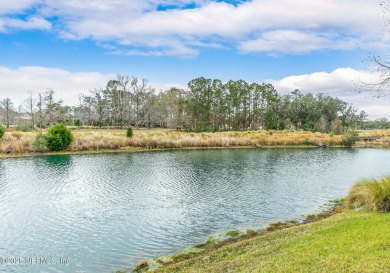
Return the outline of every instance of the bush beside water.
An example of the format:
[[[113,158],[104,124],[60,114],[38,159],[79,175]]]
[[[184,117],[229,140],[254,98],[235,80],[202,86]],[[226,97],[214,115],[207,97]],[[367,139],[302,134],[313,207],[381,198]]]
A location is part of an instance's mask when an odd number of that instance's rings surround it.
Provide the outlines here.
[[[48,148],[53,151],[60,151],[65,149],[71,144],[73,140],[73,136],[70,130],[68,130],[64,124],[57,124],[50,128],[46,137],[47,145]]]
[[[46,152],[49,150],[47,146],[47,144],[46,137],[41,133],[43,132],[38,132],[34,141],[32,144],[32,150],[35,152],[40,152],[38,153]]]
[[[344,135],[342,141],[343,145],[347,146],[351,146],[355,144],[357,140],[357,138],[359,134],[355,131],[347,131]]]

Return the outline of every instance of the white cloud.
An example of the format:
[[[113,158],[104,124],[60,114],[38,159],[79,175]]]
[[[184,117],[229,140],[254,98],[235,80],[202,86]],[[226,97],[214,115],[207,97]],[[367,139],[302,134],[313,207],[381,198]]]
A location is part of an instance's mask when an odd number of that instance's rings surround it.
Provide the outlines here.
[[[36,95],[40,92],[44,92],[49,89],[54,90],[56,99],[62,99],[65,104],[72,105],[77,104],[79,94],[89,94],[89,90],[97,88],[104,88],[109,80],[117,78],[115,74],[104,74],[97,72],[72,72],[57,68],[53,68],[33,66],[27,66],[14,69],[0,67],[0,100],[9,97],[18,106],[22,101],[28,97],[28,92],[31,91]],[[172,87],[185,88],[184,85],[171,83],[151,83],[151,85],[157,92],[168,89]]]
[[[10,1],[2,0],[4,1],[0,1],[0,14],[6,14],[12,12],[19,12],[25,9],[29,8],[34,4],[42,1],[40,0],[18,0]]]
[[[299,54],[322,49],[352,49],[357,47],[363,41],[353,38],[338,37],[331,34],[322,34],[302,32],[293,30],[279,30],[262,33],[260,38],[253,40],[242,42],[239,49],[244,52],[271,52],[292,53]]]
[[[64,103],[71,104],[76,103],[78,94],[83,93],[88,93],[89,90],[95,88],[104,87],[109,79],[112,79],[116,75],[106,75],[96,72],[84,72],[74,73],[64,70],[56,68],[36,67],[20,67],[16,69],[11,69],[3,67],[0,67],[0,98],[10,97],[15,103],[19,103],[28,96],[28,91],[32,91],[36,94],[39,92],[44,92],[48,89],[54,89],[57,99],[62,99]]]
[[[373,119],[381,117],[386,117],[390,119],[390,101],[388,98],[376,99],[367,87],[367,83],[377,83],[380,77],[367,71],[360,71],[349,68],[339,68],[329,73],[327,72],[318,72],[309,74],[287,77],[277,80],[268,80],[268,82],[272,83],[279,92],[283,94],[286,94],[297,89],[304,93],[324,93],[334,97],[337,97],[347,102],[351,103],[360,110],[364,110],[369,114],[369,118]]]
[[[385,117],[388,119],[390,119],[390,107],[388,106],[389,102],[390,101],[383,101],[379,102],[373,102],[374,105],[374,103],[377,105],[367,106],[363,109],[368,113],[369,113],[369,118],[372,120],[376,120],[374,119]]]
[[[3,22],[5,27],[10,28],[14,28],[26,30],[38,29],[41,30],[50,30],[52,26],[51,22],[50,22],[45,19],[41,17],[30,17],[25,20],[9,18],[3,18]]]
[[[263,51],[300,54],[323,49],[352,49],[358,47],[384,47],[384,42],[380,30],[383,22],[380,13],[379,0],[278,0],[260,0],[244,1],[237,5],[209,0],[200,0],[196,1],[184,0],[169,1],[165,0],[96,0],[92,1],[82,0],[26,0],[19,4],[0,4],[0,10],[10,10],[21,9],[39,3],[40,7],[36,15],[46,18],[57,15],[58,19],[55,26],[64,39],[91,39],[124,47],[120,51],[126,54],[155,55],[172,55],[176,50],[180,56],[184,53],[177,48],[186,49],[189,55],[197,55],[193,52],[199,50],[198,44],[221,44],[226,43],[236,46],[243,52]],[[158,5],[176,5],[176,9],[158,10]],[[185,4],[197,3],[197,8],[184,9]]]
[[[180,44],[176,45],[169,48],[166,48],[154,50],[142,50],[138,49],[130,50],[125,50],[116,48],[110,50],[112,54],[118,55],[131,56],[175,56],[190,57],[194,57],[198,55],[197,51],[189,47]]]
[[[241,49],[246,52],[261,51],[272,52],[303,53],[323,49],[352,49],[367,43],[367,40],[383,44],[372,37],[379,31],[380,19],[375,1],[355,0],[346,0],[342,2],[333,0],[318,0],[312,1],[294,0],[282,0],[278,1],[264,0],[255,0],[235,6],[222,2],[207,2],[195,9],[160,11],[140,11],[147,6],[144,1],[137,1],[136,8],[127,8],[125,3],[116,3],[123,8],[112,20],[106,20],[108,9],[102,9],[90,16],[81,16],[65,24],[65,31],[69,34],[80,39],[89,38],[100,40],[116,40],[123,45],[143,45],[151,48],[168,47],[175,50],[171,45],[172,41],[185,47],[189,47],[189,41],[196,39],[213,39],[221,43],[228,41],[233,44],[241,45]],[[256,37],[253,41],[247,39],[251,36]],[[91,6],[91,10],[96,10],[96,6]]]
[[[5,27],[4,22],[2,18],[0,18],[0,33],[3,32],[5,32]]]
[[[20,0],[16,1],[0,1],[0,32],[7,32],[8,28],[27,30],[37,29],[40,30],[47,30],[51,29],[51,23],[43,17],[39,15],[28,16],[25,20],[18,18],[11,17],[6,15],[24,14],[26,10],[32,8],[36,4],[40,3],[42,0]]]

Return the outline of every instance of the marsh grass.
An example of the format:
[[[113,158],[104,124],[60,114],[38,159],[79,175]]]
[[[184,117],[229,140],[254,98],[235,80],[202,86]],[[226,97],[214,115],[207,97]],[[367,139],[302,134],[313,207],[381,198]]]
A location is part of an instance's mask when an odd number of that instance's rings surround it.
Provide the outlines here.
[[[243,131],[237,132],[233,131],[210,133],[181,132],[165,129],[143,129],[133,130],[133,136],[130,138],[126,137],[126,129],[83,129],[77,130],[73,128],[74,141],[66,151],[73,152],[112,150],[119,150],[135,148],[152,149],[200,148],[217,147],[221,148],[238,147],[268,147],[295,146],[316,147],[343,146],[343,136],[318,133],[314,133],[306,131]],[[24,154],[28,154],[34,152],[33,144],[36,136],[35,132],[27,132],[14,131],[6,133],[0,140],[0,154],[9,154],[13,155]],[[380,136],[380,139],[370,142],[359,141],[358,146],[362,147],[390,147],[390,130],[374,130],[372,131],[359,131],[359,136]]]
[[[358,146],[365,147],[390,147],[390,130],[383,129],[381,130],[366,130],[358,131],[360,137],[361,136],[371,136],[378,137],[380,138],[373,141],[367,141],[369,142],[363,141],[358,141]]]
[[[291,132],[287,131],[279,132],[274,132],[271,136],[267,131],[245,132],[229,132],[207,133],[195,133],[179,132],[168,130],[134,130],[132,139],[124,137],[124,132],[120,130],[97,130],[89,131],[78,131],[74,132],[75,140],[69,149],[75,151],[82,150],[115,149],[119,149],[123,147],[138,147],[150,149],[180,148],[213,147],[268,146],[310,145],[311,146],[332,146],[341,144],[341,138],[337,137],[331,138],[326,134],[306,132]]]
[[[346,203],[347,207],[352,208],[359,208],[364,207],[373,211],[390,212],[390,176],[386,176],[381,179],[369,179],[361,181],[355,184],[351,189],[346,199]]]
[[[133,130],[133,136],[130,138],[126,137],[126,130],[112,129],[89,129],[85,130],[73,130],[74,140],[72,144],[65,150],[71,152],[109,150],[116,150],[125,149],[133,147],[149,149],[201,148],[214,147],[224,148],[233,147],[263,147],[286,146],[305,146],[320,147],[341,145],[342,141],[341,136],[337,136],[331,137],[327,134],[315,133],[303,131],[274,131],[271,133],[267,131],[218,132],[214,133],[205,133],[179,132],[165,129],[139,130]],[[7,132],[0,141],[0,153],[14,154],[35,152],[32,145],[35,139],[35,133],[31,132],[21,132]]]
[[[9,154],[20,154],[32,152],[32,143],[34,142],[35,138],[35,137],[34,133],[28,132],[30,133],[20,133],[19,131],[17,135],[13,134],[16,132],[6,132],[2,138],[0,140],[0,153]]]

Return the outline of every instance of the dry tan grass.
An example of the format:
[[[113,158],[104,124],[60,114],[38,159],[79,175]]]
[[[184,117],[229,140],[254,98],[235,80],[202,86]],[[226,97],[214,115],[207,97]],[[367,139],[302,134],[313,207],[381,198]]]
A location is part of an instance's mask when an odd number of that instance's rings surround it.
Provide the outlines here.
[[[380,129],[382,130],[365,130],[359,131],[359,136],[373,136],[386,137],[390,137],[390,130],[384,129]]]
[[[349,208],[354,208],[365,207],[374,211],[390,212],[390,176],[386,176],[380,179],[367,179],[360,181],[353,186],[350,191],[346,198],[346,206]]]
[[[6,132],[2,138],[0,140],[0,153],[11,154],[20,154],[32,152],[32,143],[33,143],[35,139],[35,134],[33,133],[11,132]]]
[[[328,146],[341,145],[342,136],[335,136],[331,137],[327,134],[314,133],[303,131],[255,131],[204,133],[180,132],[169,130],[134,130],[134,134],[132,138],[125,137],[125,130],[120,130],[116,129],[108,130],[93,129],[91,130],[73,130],[74,140],[67,151],[107,150],[114,150],[129,147],[138,147],[150,149],[161,148],[229,147],[250,146],[285,146],[294,145],[317,146]],[[16,154],[32,152],[32,144],[35,138],[35,134],[30,132],[26,133],[22,132],[7,132],[4,137],[0,141],[0,153]]]
[[[358,145],[361,146],[371,146],[386,147],[390,147],[390,130],[383,129],[381,130],[369,130],[359,131],[359,136],[371,136],[380,137],[379,139],[372,141],[367,142],[363,141],[359,141]]]

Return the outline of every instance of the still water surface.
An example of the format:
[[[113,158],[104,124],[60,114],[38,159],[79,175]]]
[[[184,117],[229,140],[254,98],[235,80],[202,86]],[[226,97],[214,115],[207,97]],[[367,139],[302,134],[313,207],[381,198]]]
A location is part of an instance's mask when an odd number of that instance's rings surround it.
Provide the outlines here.
[[[148,258],[171,253],[204,240],[211,234],[228,230],[262,226],[272,220],[285,220],[298,217],[302,214],[309,213],[328,201],[344,197],[353,183],[358,179],[383,175],[390,173],[390,151],[369,149],[276,149],[272,150],[211,150],[65,156],[51,156],[0,160],[0,258],[21,258],[22,263],[26,262],[25,258],[33,258],[32,264],[14,265],[0,264],[0,272],[111,272],[118,268],[127,268],[143,257]],[[34,258],[69,259],[69,265],[45,263],[41,264]]]

